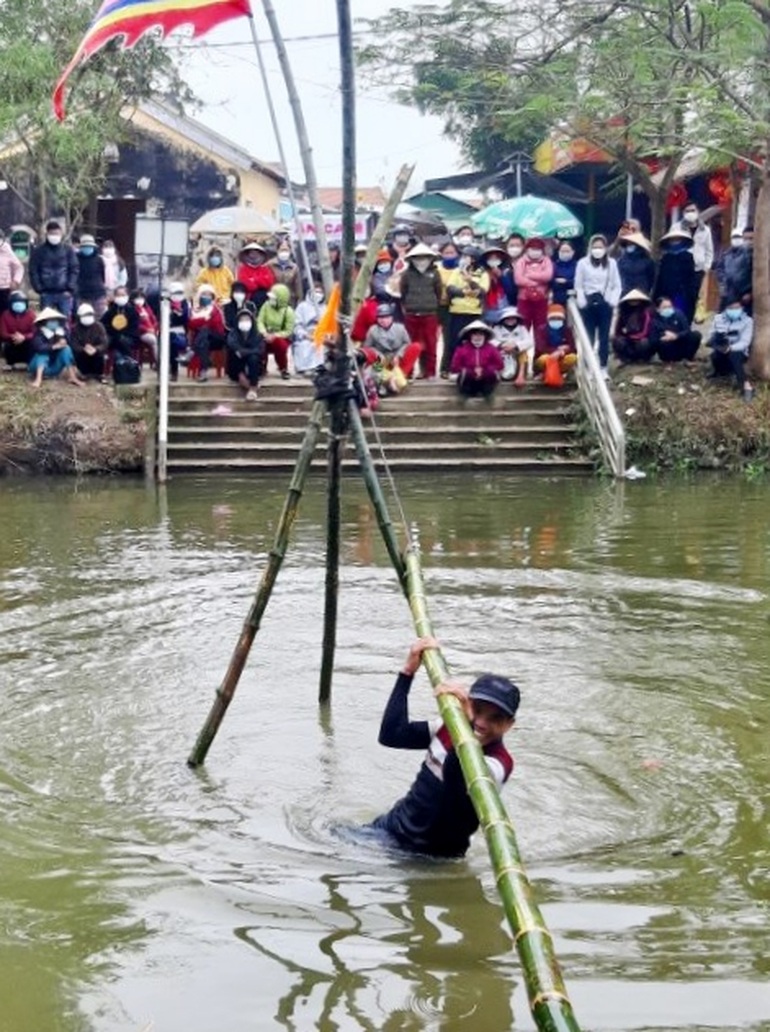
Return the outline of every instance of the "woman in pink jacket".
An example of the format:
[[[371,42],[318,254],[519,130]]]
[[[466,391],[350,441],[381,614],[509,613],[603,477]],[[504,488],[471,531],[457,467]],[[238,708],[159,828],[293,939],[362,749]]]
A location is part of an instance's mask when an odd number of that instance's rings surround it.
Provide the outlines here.
[[[552,261],[545,253],[545,241],[539,238],[533,238],[527,241],[525,253],[514,263],[514,277],[518,290],[517,308],[523,324],[533,330],[537,330],[546,323],[549,287],[554,274]]]
[[[13,251],[10,245],[6,240],[4,233],[0,229],[0,314],[9,308],[11,292],[20,288],[24,274],[24,267]]]

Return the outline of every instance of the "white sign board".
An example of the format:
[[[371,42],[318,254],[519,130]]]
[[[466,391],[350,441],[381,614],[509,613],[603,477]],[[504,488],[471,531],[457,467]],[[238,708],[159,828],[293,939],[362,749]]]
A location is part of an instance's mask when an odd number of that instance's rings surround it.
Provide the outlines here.
[[[142,215],[137,215],[135,219],[135,244],[134,249],[136,254],[184,257],[188,252],[188,243],[189,221],[182,219],[165,219]]]

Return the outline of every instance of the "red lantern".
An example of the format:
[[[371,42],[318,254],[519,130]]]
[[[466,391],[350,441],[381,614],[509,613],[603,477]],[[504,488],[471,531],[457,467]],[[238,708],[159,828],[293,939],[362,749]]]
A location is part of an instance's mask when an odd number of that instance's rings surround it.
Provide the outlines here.
[[[676,183],[669,192],[666,199],[666,211],[669,212],[675,208],[681,208],[687,201],[688,197],[686,187],[681,183]]]
[[[732,200],[733,192],[729,177],[725,172],[714,174],[708,181],[708,190],[717,205],[724,207],[728,206]]]

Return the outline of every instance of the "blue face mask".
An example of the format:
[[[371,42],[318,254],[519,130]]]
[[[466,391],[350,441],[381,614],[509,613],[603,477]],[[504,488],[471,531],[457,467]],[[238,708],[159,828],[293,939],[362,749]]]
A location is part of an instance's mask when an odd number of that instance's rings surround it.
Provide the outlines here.
[[[80,246],[79,253],[84,256],[87,257],[93,256],[96,252],[96,248],[92,246]]]
[[[23,301],[15,301],[11,303],[11,310],[16,314],[23,314],[27,310],[28,306],[27,302]]]
[[[449,269],[454,269],[458,267],[459,259],[456,255],[455,257],[444,257],[442,260],[442,264],[444,268]]]
[[[564,324],[563,320],[555,319],[548,319],[548,327],[554,330],[558,330],[562,328]]]
[[[60,325],[57,320],[48,320],[45,324],[46,329],[50,330],[50,331],[54,332],[59,329]]]
[[[673,317],[674,313],[674,307],[667,306],[660,309],[659,312],[662,318],[667,319]]]
[[[637,251],[637,246],[633,244],[625,245],[624,250],[626,254],[632,254]]]
[[[725,310],[726,317],[731,321],[736,321],[740,319],[743,313],[742,309],[729,308]]]
[[[209,266],[213,268],[219,268],[222,264],[222,257],[218,255],[212,255],[209,259]]]
[[[200,297],[200,307],[207,307],[213,304],[213,298],[207,294],[205,294]]]

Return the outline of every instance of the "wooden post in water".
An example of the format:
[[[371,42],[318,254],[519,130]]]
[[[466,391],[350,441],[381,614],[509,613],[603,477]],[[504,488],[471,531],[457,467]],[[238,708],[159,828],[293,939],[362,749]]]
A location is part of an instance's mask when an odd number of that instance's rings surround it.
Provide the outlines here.
[[[326,407],[323,402],[316,401],[313,406],[308,424],[279,522],[273,546],[254,600],[248,613],[228,667],[209,714],[187,762],[189,766],[196,767],[203,763],[237,687],[238,682],[285,556],[291,530],[297,513],[299,502],[319,438]]]
[[[340,384],[347,384],[349,377],[348,335],[350,326],[352,283],[355,241],[355,200],[356,184],[354,64],[350,10],[348,0],[337,0],[338,33],[341,73],[343,159],[342,236],[340,286],[339,330],[334,358],[335,372]],[[319,686],[319,701],[326,704],[330,699],[335,654],[339,583],[341,462],[347,423],[347,406],[344,392],[329,399],[330,433],[327,461],[327,534],[324,623],[321,671]]]
[[[497,886],[523,970],[531,1012],[539,1032],[580,1032],[563,980],[553,946],[552,937],[545,924],[520,858],[514,830],[482,751],[458,700],[451,695],[443,694],[437,698],[441,716],[448,730],[459,759],[468,792],[485,836],[496,879]],[[407,594],[418,636],[433,636],[418,554],[410,548],[405,557]],[[424,664],[433,687],[447,679],[449,671],[439,649],[430,649],[423,654]]]

